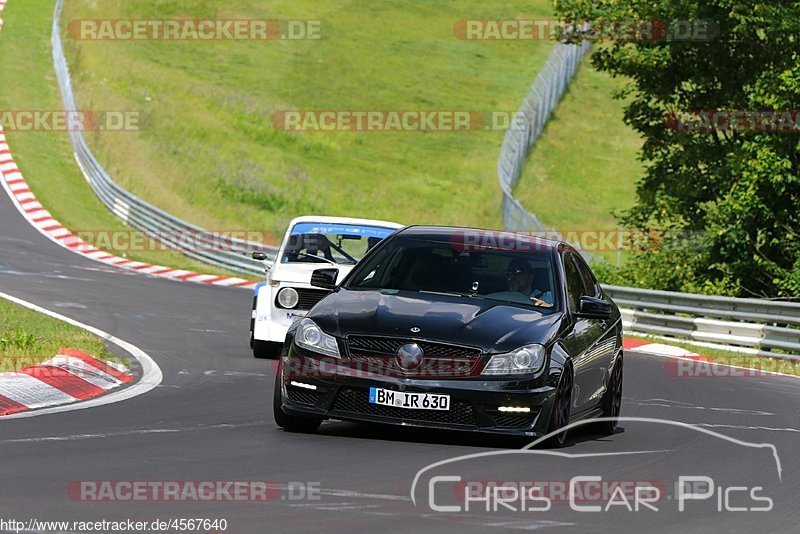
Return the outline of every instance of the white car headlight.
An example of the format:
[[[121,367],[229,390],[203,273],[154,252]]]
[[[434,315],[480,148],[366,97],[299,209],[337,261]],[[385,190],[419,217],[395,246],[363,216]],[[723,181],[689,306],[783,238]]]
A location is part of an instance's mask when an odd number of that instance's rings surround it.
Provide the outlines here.
[[[334,337],[325,333],[310,319],[303,318],[297,328],[294,340],[297,345],[305,349],[318,353],[330,356],[339,357],[338,345]]]
[[[296,307],[299,301],[299,296],[297,291],[293,288],[289,287],[285,287],[279,291],[277,296],[277,300],[281,307],[289,309]]]
[[[484,375],[512,375],[538,373],[543,366],[546,359],[545,350],[543,346],[538,344],[529,344],[510,352],[492,356],[481,374]]]

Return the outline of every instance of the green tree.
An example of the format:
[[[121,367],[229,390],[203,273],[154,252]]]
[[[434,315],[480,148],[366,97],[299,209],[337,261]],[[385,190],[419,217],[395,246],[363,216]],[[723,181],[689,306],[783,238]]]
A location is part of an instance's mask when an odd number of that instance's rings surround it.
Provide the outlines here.
[[[630,97],[624,120],[645,137],[641,155],[647,170],[637,186],[637,204],[619,218],[624,225],[647,232],[656,231],[665,237],[646,251],[635,255],[615,280],[662,289],[772,297],[800,297],[800,127],[793,132],[712,129],[708,131],[677,131],[666,126],[672,113],[694,110],[800,111],[800,1],[688,0],[560,0],[556,5],[558,14],[568,20],[590,21],[597,34],[631,21],[657,21],[655,38],[599,40],[593,59],[596,68],[632,80],[619,97]],[[703,30],[702,20],[710,23],[707,38],[696,34],[688,40],[682,30],[689,26],[675,21],[699,21],[693,28]],[[659,28],[669,28],[664,38],[659,39]]]

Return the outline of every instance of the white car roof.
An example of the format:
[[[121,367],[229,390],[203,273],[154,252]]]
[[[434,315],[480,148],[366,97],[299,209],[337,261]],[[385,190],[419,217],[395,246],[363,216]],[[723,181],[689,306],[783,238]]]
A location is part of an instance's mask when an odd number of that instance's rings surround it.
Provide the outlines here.
[[[405,226],[400,224],[386,221],[345,217],[323,216],[301,216],[293,219],[289,224],[290,228],[299,223],[312,222],[325,224],[329,223],[352,224],[374,226],[396,229],[402,228]]]

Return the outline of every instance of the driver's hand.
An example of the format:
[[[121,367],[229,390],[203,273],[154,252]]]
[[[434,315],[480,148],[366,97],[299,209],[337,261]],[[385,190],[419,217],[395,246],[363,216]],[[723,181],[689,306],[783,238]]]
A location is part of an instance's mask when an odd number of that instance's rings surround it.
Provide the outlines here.
[[[547,307],[551,307],[552,305],[536,297],[531,297],[531,299],[534,303],[535,306]]]

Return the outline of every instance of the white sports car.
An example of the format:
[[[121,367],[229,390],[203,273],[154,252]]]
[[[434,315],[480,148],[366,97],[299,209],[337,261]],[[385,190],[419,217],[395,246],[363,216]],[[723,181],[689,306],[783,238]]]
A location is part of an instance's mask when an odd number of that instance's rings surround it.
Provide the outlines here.
[[[274,358],[279,355],[287,330],[296,318],[304,316],[318,302],[331,291],[310,285],[312,272],[325,266],[338,268],[337,282],[350,272],[360,258],[381,240],[404,226],[399,224],[383,221],[365,219],[317,216],[304,216],[291,220],[274,264],[267,264],[267,279],[255,288],[250,333],[250,345],[256,358]],[[265,254],[257,252],[252,255],[257,259],[265,259]]]

